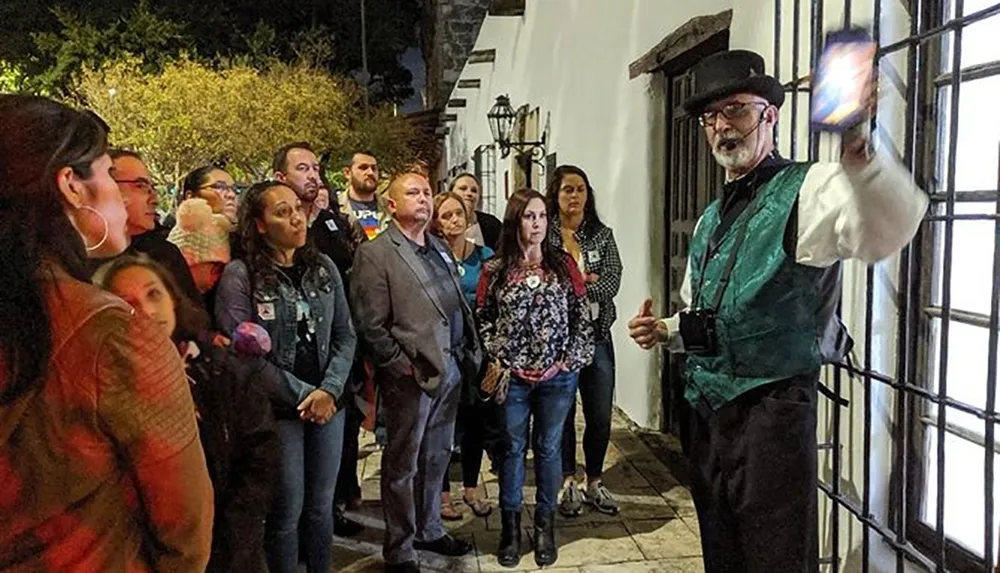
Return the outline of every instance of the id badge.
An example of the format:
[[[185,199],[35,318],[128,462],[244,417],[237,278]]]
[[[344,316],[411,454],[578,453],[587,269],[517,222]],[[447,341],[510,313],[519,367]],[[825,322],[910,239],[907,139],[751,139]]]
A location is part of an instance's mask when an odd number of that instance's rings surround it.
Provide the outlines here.
[[[257,313],[260,318],[265,321],[270,321],[275,320],[275,310],[274,303],[270,302],[263,303],[257,303]]]

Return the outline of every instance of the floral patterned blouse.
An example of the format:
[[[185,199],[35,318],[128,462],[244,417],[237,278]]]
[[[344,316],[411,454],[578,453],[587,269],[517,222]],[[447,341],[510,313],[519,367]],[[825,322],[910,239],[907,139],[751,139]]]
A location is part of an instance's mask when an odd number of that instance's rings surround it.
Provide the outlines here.
[[[592,362],[594,351],[593,328],[589,318],[585,284],[577,266],[567,254],[568,279],[560,280],[557,274],[541,267],[529,268],[517,266],[511,268],[503,285],[493,279],[500,260],[494,259],[484,264],[477,292],[477,312],[482,340],[488,356],[515,372],[542,372],[561,361],[564,370],[576,372]]]

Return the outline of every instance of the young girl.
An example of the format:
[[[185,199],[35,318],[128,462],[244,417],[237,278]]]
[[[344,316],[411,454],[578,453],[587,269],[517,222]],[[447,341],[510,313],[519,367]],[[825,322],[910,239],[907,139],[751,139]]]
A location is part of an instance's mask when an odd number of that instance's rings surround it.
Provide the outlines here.
[[[212,482],[216,505],[211,557],[207,572],[239,571],[243,573],[265,573],[263,548],[264,522],[280,459],[280,446],[273,416],[259,378],[263,359],[239,354],[231,347],[220,347],[197,342],[196,338],[207,327],[207,317],[196,303],[188,299],[170,273],[161,265],[142,255],[120,257],[100,268],[93,279],[96,284],[120,297],[160,327],[164,334],[174,341],[185,365],[190,390],[195,404],[200,437]]]

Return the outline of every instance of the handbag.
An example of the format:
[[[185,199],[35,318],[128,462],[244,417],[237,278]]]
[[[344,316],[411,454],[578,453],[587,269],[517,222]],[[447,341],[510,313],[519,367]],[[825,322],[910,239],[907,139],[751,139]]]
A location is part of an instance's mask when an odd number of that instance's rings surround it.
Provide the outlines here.
[[[499,361],[492,360],[488,362],[480,383],[480,399],[485,402],[491,400],[498,404],[503,404],[506,399],[509,386],[510,373],[509,370],[501,366]]]

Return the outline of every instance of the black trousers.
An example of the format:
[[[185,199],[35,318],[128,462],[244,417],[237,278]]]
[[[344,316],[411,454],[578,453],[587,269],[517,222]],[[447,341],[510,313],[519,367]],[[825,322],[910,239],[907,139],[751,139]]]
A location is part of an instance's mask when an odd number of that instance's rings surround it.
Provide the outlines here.
[[[456,435],[461,437],[461,463],[463,487],[474,488],[478,486],[483,454],[485,452],[491,460],[499,459],[506,447],[506,423],[504,406],[498,405],[491,400],[485,401],[463,397],[463,402],[460,404],[456,421]],[[446,471],[442,491],[450,491],[450,473]]]
[[[691,467],[692,495],[697,509],[706,573],[814,573],[818,571],[817,463],[816,413],[818,373],[758,387],[714,411],[705,404],[685,407],[686,422],[682,440]]]
[[[359,439],[360,430],[364,419],[364,414],[353,404],[347,404],[346,408],[345,431],[343,445],[341,465],[335,491],[335,504],[344,504],[352,500],[361,498],[362,494],[358,477]]]

